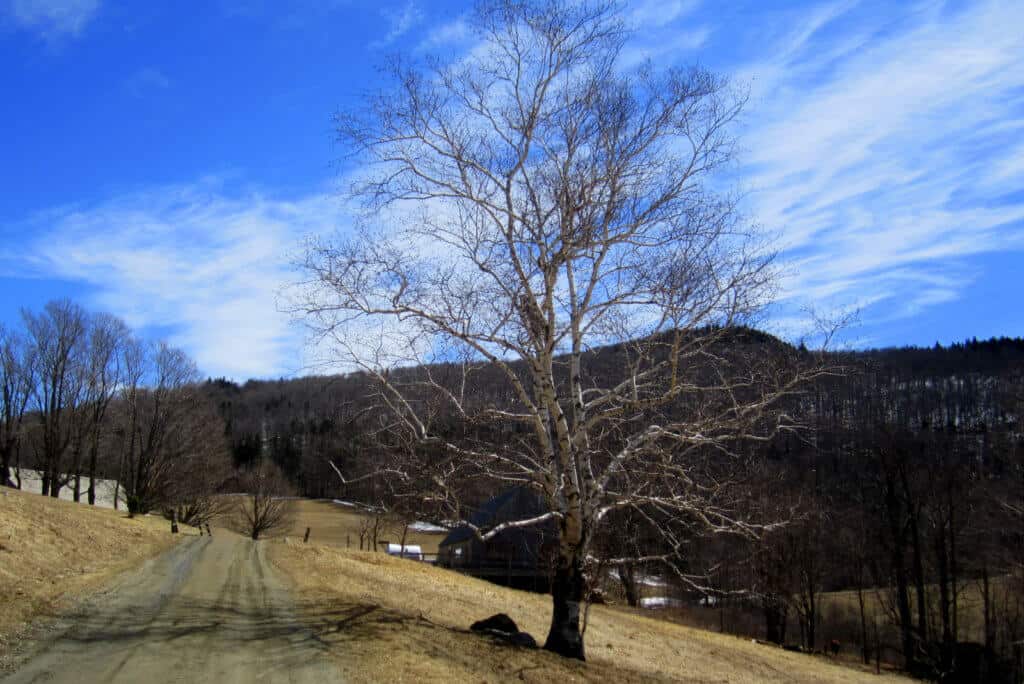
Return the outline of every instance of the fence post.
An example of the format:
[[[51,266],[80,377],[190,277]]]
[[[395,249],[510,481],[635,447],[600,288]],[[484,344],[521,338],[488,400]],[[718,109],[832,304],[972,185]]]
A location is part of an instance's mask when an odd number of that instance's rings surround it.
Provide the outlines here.
[[[177,518],[176,511],[172,509],[171,514],[171,534],[177,534],[179,531],[177,522]]]
[[[307,527],[305,532],[304,539],[304,543],[308,543],[309,538],[311,529],[310,527]]]

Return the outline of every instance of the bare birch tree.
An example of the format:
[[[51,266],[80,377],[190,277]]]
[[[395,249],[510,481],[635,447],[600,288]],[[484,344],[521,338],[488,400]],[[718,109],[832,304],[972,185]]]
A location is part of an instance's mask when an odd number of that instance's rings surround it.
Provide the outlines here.
[[[459,62],[392,63],[393,88],[338,116],[339,137],[368,175],[353,188],[369,212],[355,233],[311,242],[303,264],[308,277],[295,308],[347,366],[368,373],[389,413],[383,431],[400,446],[379,470],[399,481],[430,477],[430,500],[455,504],[467,479],[486,479],[499,486],[527,485],[545,496],[549,512],[475,532],[487,539],[510,527],[556,523],[559,549],[553,580],[553,615],[545,648],[570,657],[585,658],[579,615],[595,533],[613,510],[629,509],[661,531],[665,551],[645,558],[609,558],[606,564],[648,563],[675,558],[692,530],[757,535],[758,523],[738,517],[730,504],[726,463],[738,461],[748,440],[762,440],[795,424],[787,413],[808,374],[805,355],[741,327],[751,323],[772,294],[777,275],[762,237],[739,216],[733,196],[718,192],[719,173],[733,156],[729,129],[743,104],[724,80],[702,69],[624,70],[618,60],[627,34],[612,3],[500,1],[481,4],[475,16],[480,44]]]

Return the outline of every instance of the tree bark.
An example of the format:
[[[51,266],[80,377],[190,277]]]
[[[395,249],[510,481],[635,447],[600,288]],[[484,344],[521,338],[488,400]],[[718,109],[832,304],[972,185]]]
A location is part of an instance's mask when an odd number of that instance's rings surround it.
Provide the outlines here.
[[[762,605],[765,621],[765,640],[782,646],[785,641],[788,616],[788,611],[785,603],[775,594],[769,594],[762,599]]]
[[[867,619],[862,577],[858,578],[857,594],[859,611],[862,659],[865,665],[870,665],[870,651],[868,642]]]
[[[98,454],[98,446],[94,440],[90,446],[89,461],[89,483],[87,493],[88,505],[95,505],[96,497],[95,485]]]
[[[912,671],[916,662],[913,632],[914,628],[909,596],[907,575],[904,562],[904,553],[906,546],[906,536],[904,529],[902,511],[891,472],[887,472],[885,486],[885,502],[892,543],[892,569],[896,585],[896,599],[905,669]],[[876,642],[876,648],[880,647]]]
[[[553,604],[553,611],[551,624],[544,648],[562,656],[585,660],[584,644],[580,629],[580,606],[583,599],[585,580],[582,560],[572,556],[560,558],[555,571],[552,588]]]
[[[982,565],[982,588],[983,608],[984,630],[984,642],[986,650],[990,651],[994,649],[995,636],[994,623],[992,613],[992,601],[988,568],[987,564]]]
[[[635,568],[632,563],[626,563],[618,569],[620,581],[623,587],[627,603],[631,607],[637,607],[639,600],[636,577]]]
[[[937,580],[939,592],[939,602],[942,638],[941,653],[941,660],[944,670],[948,670],[951,664],[953,656],[953,640],[951,628],[951,603],[949,587],[949,577],[945,536],[945,524],[943,520],[939,525],[936,534],[935,549],[938,575]]]
[[[13,488],[14,484],[11,478],[11,465],[14,448],[12,444],[0,447],[0,486],[9,486]]]

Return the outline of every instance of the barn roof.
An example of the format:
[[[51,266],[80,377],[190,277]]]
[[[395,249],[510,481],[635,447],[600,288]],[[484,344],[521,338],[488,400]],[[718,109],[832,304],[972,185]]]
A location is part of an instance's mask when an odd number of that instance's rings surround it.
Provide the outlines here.
[[[532,489],[522,486],[509,489],[482,504],[469,518],[469,523],[485,532],[496,525],[506,522],[540,515],[546,512],[548,508],[542,496]],[[439,545],[443,546],[458,543],[475,537],[469,525],[462,525],[453,529]],[[526,528],[511,529],[501,534],[542,534],[546,528],[543,524]]]

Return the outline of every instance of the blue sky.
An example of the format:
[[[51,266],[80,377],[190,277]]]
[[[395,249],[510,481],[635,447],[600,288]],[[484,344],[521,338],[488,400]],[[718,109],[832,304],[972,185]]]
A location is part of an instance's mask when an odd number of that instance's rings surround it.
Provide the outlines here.
[[[20,306],[36,308],[52,297],[71,296],[91,308],[111,311],[151,336],[164,336],[193,354],[205,374],[239,378],[291,375],[303,369],[302,335],[276,307],[277,293],[296,277],[287,267],[305,236],[345,228],[340,189],[346,170],[333,137],[330,118],[377,84],[377,67],[391,51],[459,53],[472,47],[464,2],[304,0],[214,0],[196,4],[107,0],[0,0],[0,184],[0,321],[16,322]],[[847,341],[857,346],[946,343],[972,336],[1024,335],[1024,29],[1023,2],[733,2],[642,0],[624,5],[636,33],[622,58],[629,64],[649,58],[660,64],[701,62],[749,89],[750,101],[739,128],[741,155],[736,181],[746,193],[745,211],[779,238],[787,273],[770,327],[791,336],[805,327],[804,307],[825,311],[860,309],[859,322],[846,331]]]

